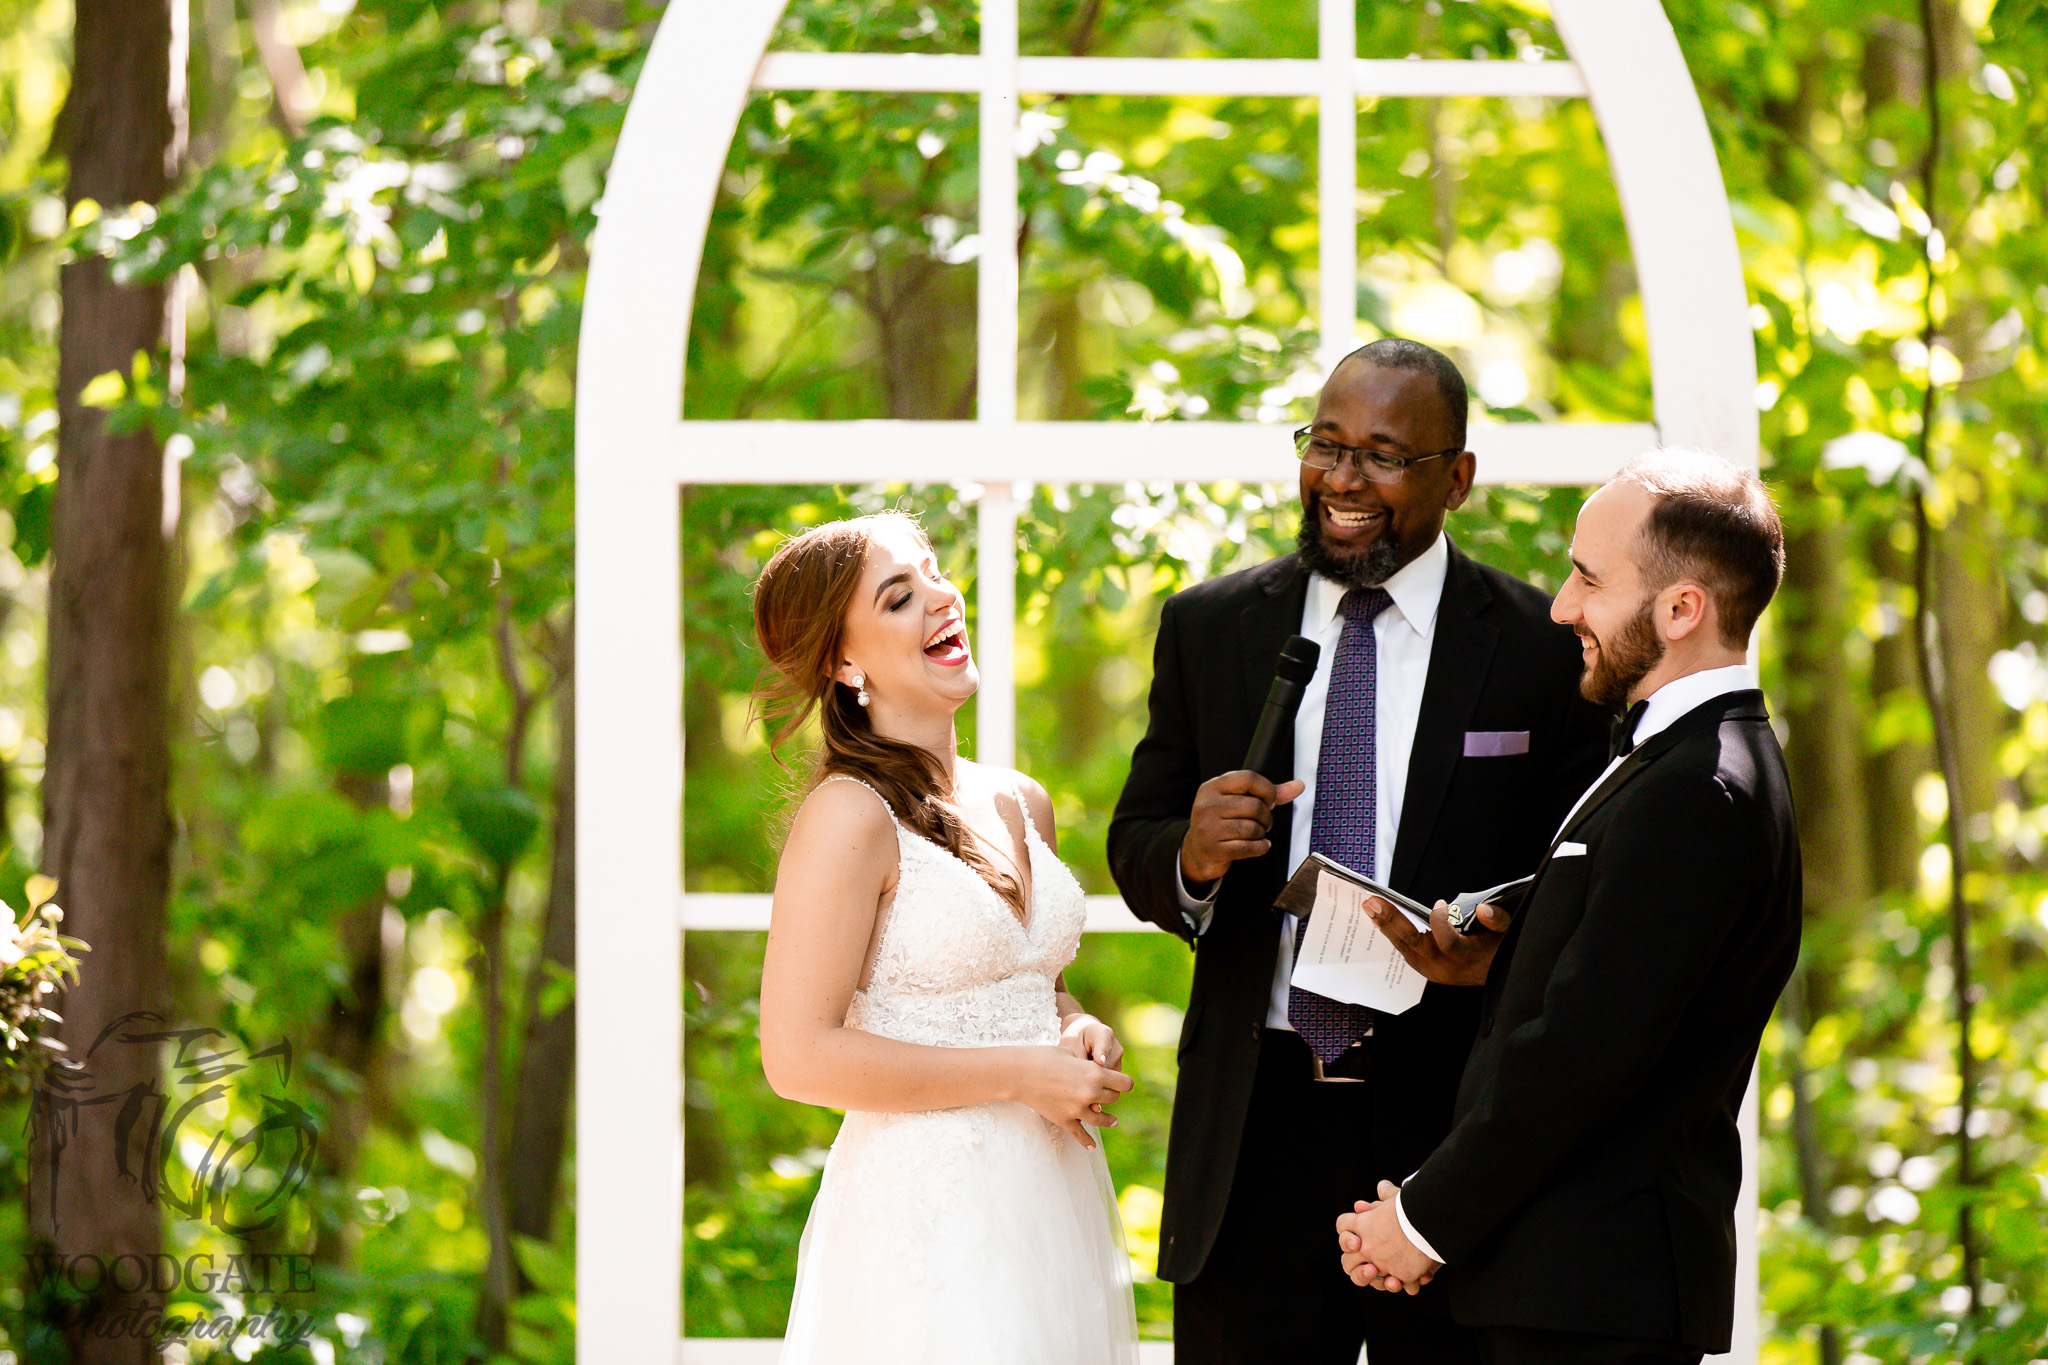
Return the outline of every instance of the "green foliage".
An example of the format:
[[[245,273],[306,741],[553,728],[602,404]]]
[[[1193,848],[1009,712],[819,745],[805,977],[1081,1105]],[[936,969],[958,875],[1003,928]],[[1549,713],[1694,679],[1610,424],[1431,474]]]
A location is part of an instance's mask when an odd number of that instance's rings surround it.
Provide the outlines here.
[[[89,952],[89,944],[56,932],[64,913],[55,903],[46,901],[32,907],[24,922],[17,923],[12,910],[0,903],[0,1041],[4,1041],[5,1055],[0,1057],[0,1070],[16,1081],[31,1080],[38,1076],[52,1049],[63,1045],[43,1033],[48,1025],[62,1020],[49,1006],[51,997],[79,975],[79,953]]]
[[[331,1141],[360,1121],[360,1145],[298,1200],[283,1242],[327,1254],[304,1308],[337,1360],[479,1359],[481,936],[503,906],[506,1038],[523,1037],[521,979],[549,1014],[574,983],[536,964],[559,741],[548,704],[568,679],[575,334],[603,178],[656,16],[649,10],[392,1],[286,6],[322,103],[302,135],[280,134],[248,33],[195,12],[195,165],[155,213],[107,204],[67,225],[49,145],[69,22],[50,7],[0,1],[0,456],[0,896],[20,892],[39,857],[40,616],[53,481],[56,268],[69,252],[105,253],[124,278],[186,281],[188,343],[181,390],[159,357],[96,382],[112,419],[152,425],[182,459],[185,554],[173,991],[182,1016],[300,1045],[307,1103]],[[1766,1358],[1808,1360],[1822,1323],[1867,1359],[2029,1360],[2048,1331],[2042,1180],[2048,1177],[2047,897],[2048,577],[2041,330],[2048,247],[2035,138],[2048,119],[2048,30],[2035,0],[1941,2],[1947,123],[1932,241],[1917,162],[1928,142],[1916,3],[1668,1],[1719,149],[1752,295],[1768,469],[1792,533],[1792,578],[1766,626],[1766,679],[1789,734],[1812,867],[1804,1017],[1775,1023],[1763,1051]],[[1043,419],[1292,422],[1314,399],[1315,106],[1285,99],[1028,97],[1023,114],[1020,411]],[[684,380],[690,417],[971,417],[976,107],[973,97],[782,92],[748,100],[711,219]],[[1591,111],[1577,101],[1379,100],[1359,108],[1360,315],[1367,333],[1408,333],[1453,350],[1475,381],[1476,417],[1648,420],[1648,364],[1624,225]],[[1106,822],[1142,724],[1151,632],[1164,595],[1292,544],[1292,489],[1182,483],[1032,489],[1018,532],[1018,759],[1053,795],[1063,856],[1102,893]],[[784,533],[899,503],[917,510],[972,600],[974,487],[684,489],[685,877],[690,890],[766,891],[804,743],[771,756],[747,707],[756,672],[746,588]],[[686,1295],[691,1334],[774,1335],[783,1325],[800,1227],[838,1119],[768,1092],[756,1043],[759,935],[695,934],[686,945]],[[1924,480],[1937,531],[1944,660],[1965,747],[1965,831],[1981,968],[1979,1182],[1962,1190],[1952,1160],[1958,1116],[1943,820],[1911,658],[1911,539],[1896,471]],[[1168,1287],[1149,1281],[1187,951],[1161,935],[1091,937],[1068,983],[1121,1031],[1139,1084],[1108,1143],[1151,1334],[1169,1322]],[[1065,55],[1310,57],[1317,23],[1308,0],[1027,0],[1024,49]],[[1564,52],[1540,3],[1402,2],[1360,7],[1360,55],[1522,59]],[[948,0],[797,0],[773,41],[779,49],[973,52],[976,7]],[[1467,550],[1554,587],[1580,492],[1484,487],[1450,524]],[[512,1306],[507,1359],[566,1360],[575,1327],[567,1232],[515,1248],[533,1288]],[[1973,1204],[1986,1297],[1974,1317],[1957,1304],[1956,1213]],[[2,1300],[3,1346],[33,1358],[52,1349],[33,1304]],[[27,1155],[0,1122],[0,1184],[18,1196]],[[1941,346],[1921,345],[1930,255]],[[1801,1080],[1811,1107],[1808,1171],[1794,1139]],[[221,1249],[204,1227],[176,1222],[175,1247]],[[19,1241],[19,1199],[0,1200],[0,1240]],[[366,1044],[340,1024],[367,1009],[380,1021]],[[1928,376],[1943,388],[1923,433]]]

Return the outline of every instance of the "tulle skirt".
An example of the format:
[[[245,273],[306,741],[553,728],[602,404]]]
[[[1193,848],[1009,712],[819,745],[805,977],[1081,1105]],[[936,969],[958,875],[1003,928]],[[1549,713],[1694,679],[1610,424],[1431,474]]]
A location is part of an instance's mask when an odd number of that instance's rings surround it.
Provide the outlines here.
[[[1021,1103],[993,1103],[952,1110],[900,1114],[848,1113],[831,1151],[800,1247],[796,1288],[781,1361],[785,1365],[1135,1365],[1137,1350],[1130,1266],[1102,1149],[1088,1150]]]

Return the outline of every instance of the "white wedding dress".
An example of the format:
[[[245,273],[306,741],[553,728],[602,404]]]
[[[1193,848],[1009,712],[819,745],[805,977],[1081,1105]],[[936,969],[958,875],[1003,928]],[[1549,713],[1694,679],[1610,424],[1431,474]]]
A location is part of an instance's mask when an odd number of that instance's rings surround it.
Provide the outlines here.
[[[1130,1267],[1105,1160],[1021,1103],[994,1102],[947,1110],[894,1113],[848,1111],[828,1158],[800,1247],[795,1291],[781,1362],[789,1365],[1135,1365],[1137,1350]],[[869,981],[849,1006],[846,1026],[913,1043],[952,1047],[1057,1043],[1059,1033],[1053,982],[1076,953],[1084,919],[1083,894],[1071,872],[1041,840],[1026,815],[1033,902],[1026,922],[967,864],[898,823],[899,872]]]

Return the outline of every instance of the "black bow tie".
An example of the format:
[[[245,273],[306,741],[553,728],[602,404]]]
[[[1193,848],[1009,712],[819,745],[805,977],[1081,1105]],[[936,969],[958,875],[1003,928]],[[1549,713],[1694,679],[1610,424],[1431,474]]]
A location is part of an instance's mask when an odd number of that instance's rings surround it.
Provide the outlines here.
[[[1629,754],[1635,746],[1635,731],[1647,706],[1647,700],[1636,702],[1624,712],[1615,716],[1611,724],[1609,756],[1610,760]]]

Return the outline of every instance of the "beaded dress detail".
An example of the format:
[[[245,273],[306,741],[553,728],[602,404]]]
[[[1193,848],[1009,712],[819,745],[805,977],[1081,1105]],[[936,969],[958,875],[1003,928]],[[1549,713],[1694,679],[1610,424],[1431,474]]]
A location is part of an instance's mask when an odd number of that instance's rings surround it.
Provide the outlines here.
[[[848,1112],[830,1153],[801,1243],[796,1287],[782,1358],[784,1365],[1136,1365],[1136,1336],[1130,1265],[1102,1150],[1092,1151],[1021,1103],[994,1102],[954,1109],[903,1113]],[[846,1026],[906,1042],[947,1048],[1058,1043],[1054,981],[1076,954],[1086,914],[1081,885],[1039,836],[1025,808],[1032,904],[1024,921],[968,864],[903,826],[891,809],[899,855],[896,895],[885,913],[870,977],[848,1007]]]

